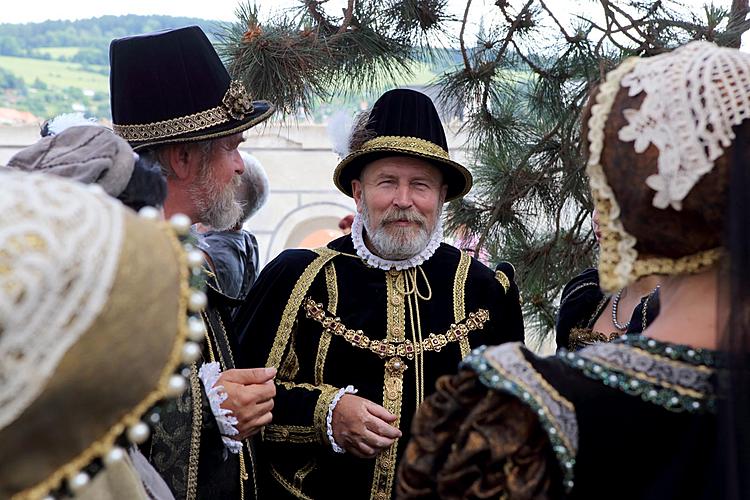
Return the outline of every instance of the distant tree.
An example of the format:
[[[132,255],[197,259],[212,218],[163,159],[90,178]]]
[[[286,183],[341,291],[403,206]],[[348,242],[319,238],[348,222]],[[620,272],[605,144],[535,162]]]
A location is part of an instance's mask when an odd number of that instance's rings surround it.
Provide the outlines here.
[[[109,65],[109,55],[107,46],[103,46],[101,47],[86,47],[79,49],[77,53],[70,58],[71,61],[87,65]]]
[[[26,86],[25,82],[23,80],[4,68],[0,68],[0,89],[5,90],[16,90],[20,91],[25,90]]]

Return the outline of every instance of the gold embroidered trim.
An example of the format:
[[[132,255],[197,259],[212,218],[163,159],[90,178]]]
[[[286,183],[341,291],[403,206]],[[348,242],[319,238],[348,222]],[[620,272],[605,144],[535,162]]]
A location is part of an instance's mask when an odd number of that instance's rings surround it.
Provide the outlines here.
[[[463,337],[467,336],[471,331],[480,330],[489,319],[489,311],[482,309],[470,313],[467,319],[459,324],[452,324],[446,333],[437,335],[433,333],[416,345],[410,340],[399,342],[388,340],[372,340],[364,334],[362,330],[354,330],[346,328],[339,318],[334,318],[326,314],[322,304],[318,304],[311,297],[304,300],[304,307],[307,316],[323,325],[326,333],[341,336],[353,346],[368,350],[383,358],[398,356],[413,359],[416,353],[431,351],[438,352],[450,342],[459,341]]]
[[[405,289],[405,280],[403,271],[391,270],[386,273],[386,290],[387,336],[395,341],[400,342],[405,341],[405,326],[406,322],[405,315],[406,308],[404,291]]]
[[[168,382],[181,362],[183,346],[187,338],[187,322],[183,319],[187,313],[188,298],[191,292],[188,283],[188,267],[185,253],[176,235],[167,223],[163,223],[163,228],[169,239],[178,262],[180,289],[180,295],[177,311],[179,318],[177,330],[171,351],[157,382],[156,386],[144,399],[128,412],[98,440],[92,443],[77,456],[56,470],[41,482],[29,488],[14,495],[13,499],[40,498],[45,497],[49,492],[58,488],[64,479],[72,477],[94,460],[103,456],[110,451],[118,437],[124,433],[128,427],[140,422],[140,417],[150,408],[167,397]]]
[[[279,473],[273,465],[271,465],[270,470],[272,477],[283,487],[296,498],[302,500],[314,500],[310,497],[305,495],[302,491],[297,488]]]
[[[394,356],[385,363],[385,371],[383,391],[383,407],[388,411],[396,416],[396,420],[392,424],[395,428],[400,428],[400,423],[403,395],[403,384],[404,372],[407,368],[403,360]],[[380,500],[386,500],[391,499],[397,459],[398,439],[388,449],[381,452],[376,458],[371,489],[371,499]]]
[[[191,436],[188,464],[187,489],[186,496],[186,500],[194,500],[197,496],[197,489],[199,460],[200,442],[202,427],[202,393],[198,373],[197,364],[193,363],[190,369],[190,376],[192,407]]]
[[[325,273],[328,296],[328,312],[335,316],[337,311],[338,301],[338,291],[336,273],[334,263],[330,262],[325,268]],[[332,337],[331,335],[323,334],[320,339],[316,356],[314,380],[316,384],[322,384],[326,358]]]
[[[318,257],[310,263],[297,280],[282,314],[272,348],[266,363],[266,367],[278,367],[280,363],[285,350],[300,307],[305,296],[315,278],[328,261],[340,253],[324,247],[313,251],[318,253]]]
[[[466,316],[465,303],[465,287],[471,262],[471,257],[467,251],[461,251],[461,255],[454,279],[453,292],[454,322],[457,324],[464,320]],[[460,347],[461,357],[464,358],[469,354],[471,347],[467,336],[463,336],[459,341]]]
[[[621,79],[636,66],[640,59],[633,57],[627,59],[616,68],[607,74],[606,80],[599,87],[588,124],[589,158],[586,168],[590,183],[594,204],[599,214],[601,231],[599,272],[601,288],[606,291],[613,292],[624,287],[639,277],[654,274],[665,274],[670,275],[700,272],[715,264],[721,256],[721,249],[711,249],[675,259],[667,258],[639,258],[636,248],[637,239],[626,231],[619,216],[621,210],[614,193],[607,181],[601,161],[601,156],[604,146],[604,131],[608,117],[621,86]]]
[[[316,465],[316,460],[312,460],[297,471],[294,476],[294,484],[297,489],[302,490],[302,484],[307,475],[315,469]]]
[[[265,427],[264,437],[264,441],[278,442],[282,442],[298,444],[317,443],[319,440],[319,434],[316,428],[305,426],[297,426],[270,424]]]
[[[296,352],[296,332],[294,332],[290,335],[289,342],[289,347],[287,353],[280,366],[278,372],[278,378],[281,380],[293,380],[296,376],[299,370],[299,359]]]
[[[592,344],[610,342],[618,338],[622,335],[620,332],[613,332],[609,334],[594,331],[589,328],[573,328],[570,332],[568,343],[568,349],[573,350],[577,350]]]
[[[372,139],[366,142],[355,152],[388,149],[395,149],[435,156],[446,159],[450,159],[449,153],[441,147],[434,143],[420,138],[404,136],[380,136]]]
[[[499,270],[495,272],[495,277],[497,281],[501,284],[506,294],[507,294],[510,289],[510,281],[507,275],[502,271]]]
[[[113,131],[118,135],[131,142],[138,142],[172,137],[197,131],[228,122],[232,119],[241,120],[254,111],[253,103],[244,86],[241,82],[233,80],[225,94],[219,106],[189,115],[152,123],[144,124],[123,125],[113,124]]]
[[[393,270],[386,273],[388,319],[386,337],[386,343],[402,343],[405,339],[406,320],[405,309],[405,278],[403,272]],[[392,424],[399,429],[403,398],[403,383],[404,373],[407,367],[402,358],[392,357],[386,361],[384,369],[383,398],[383,407],[396,416],[396,421]],[[391,498],[393,482],[395,474],[398,445],[398,439],[390,447],[379,454],[376,459],[371,487],[371,499],[386,500]]]

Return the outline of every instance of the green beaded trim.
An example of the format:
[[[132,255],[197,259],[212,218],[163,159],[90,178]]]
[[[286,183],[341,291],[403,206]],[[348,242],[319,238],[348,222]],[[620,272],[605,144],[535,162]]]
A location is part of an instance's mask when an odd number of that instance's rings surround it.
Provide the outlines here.
[[[547,434],[563,474],[563,484],[566,492],[570,492],[574,485],[574,469],[576,452],[568,447],[558,431],[559,423],[554,421],[552,414],[533,388],[527,386],[520,380],[511,378],[499,372],[487,362],[484,355],[488,348],[487,346],[482,346],[473,350],[460,364],[460,368],[469,369],[477,373],[481,383],[491,389],[507,393],[515,397],[531,408],[537,415],[543,429]],[[505,344],[492,349],[513,348],[513,344]],[[519,351],[519,356],[524,357]]]
[[[631,334],[623,336],[621,341],[629,345],[636,347],[653,354],[684,362],[693,365],[700,365],[715,368],[719,367],[720,363],[718,352],[709,349],[693,348],[683,345],[665,343],[648,337],[641,334]]]
[[[561,349],[558,355],[562,362],[579,371],[589,378],[599,381],[608,386],[630,395],[640,397],[643,401],[660,406],[671,412],[706,413],[716,413],[716,397],[710,393],[704,393],[703,398],[692,397],[665,386],[654,383],[638,375],[641,371],[639,366],[623,366],[623,370],[587,358],[587,354],[593,354],[599,346],[593,347],[576,352],[571,352]],[[692,355],[687,352],[692,349],[681,346],[664,344],[639,335],[625,335],[613,343],[625,344],[631,349],[640,349],[655,355],[669,357],[672,363],[682,363],[686,365],[682,370],[695,370],[681,357],[708,359],[707,353],[694,349]],[[625,368],[636,374],[625,373]],[[665,369],[670,369],[664,360]]]

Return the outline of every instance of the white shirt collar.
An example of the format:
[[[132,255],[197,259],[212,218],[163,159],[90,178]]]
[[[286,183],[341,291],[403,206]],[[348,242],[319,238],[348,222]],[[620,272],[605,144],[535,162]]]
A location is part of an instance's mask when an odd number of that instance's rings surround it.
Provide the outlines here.
[[[420,265],[430,259],[441,243],[443,239],[443,229],[442,218],[438,219],[436,226],[428,243],[422,251],[408,259],[402,260],[390,260],[382,258],[372,253],[367,247],[364,241],[363,230],[364,226],[361,214],[357,212],[353,221],[351,234],[354,246],[357,254],[368,266],[387,271],[393,269],[400,271]]]

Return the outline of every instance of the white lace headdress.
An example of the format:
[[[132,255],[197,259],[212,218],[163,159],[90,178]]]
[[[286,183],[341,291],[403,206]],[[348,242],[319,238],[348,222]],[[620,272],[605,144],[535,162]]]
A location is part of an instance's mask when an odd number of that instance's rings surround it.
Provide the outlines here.
[[[686,45],[670,53],[642,60],[621,81],[621,86],[628,88],[628,95],[634,96],[644,92],[646,96],[638,110],[626,109],[623,114],[628,123],[618,132],[619,139],[624,142],[634,141],[635,152],[642,153],[652,144],[659,150],[657,174],[649,176],[646,180],[647,185],[655,191],[653,206],[662,209],[669,207],[681,211],[683,200],[701,177],[712,170],[714,163],[735,138],[732,128],[750,116],[750,58],[736,50],[721,48],[709,42],[697,41]]]
[[[0,361],[0,429],[17,417],[39,393],[65,353],[90,326],[104,307],[116,272],[123,232],[123,212],[118,203],[109,197],[97,185],[92,188],[54,178],[56,182],[49,182],[50,175],[0,171]],[[96,193],[82,196],[88,190]]]
[[[750,56],[735,49],[721,48],[709,42],[695,41],[666,54],[645,59],[629,58],[609,73],[597,92],[588,125],[589,154],[587,170],[595,206],[600,214],[602,233],[599,270],[602,289],[616,291],[639,277],[654,274],[679,274],[696,272],[715,263],[721,255],[720,249],[715,248],[676,258],[639,255],[636,246],[638,240],[624,228],[621,217],[621,208],[607,179],[601,162],[606,124],[618,94],[625,88],[630,96],[645,94],[640,108],[622,110],[627,123],[618,132],[619,141],[632,142],[636,153],[643,153],[651,144],[658,150],[657,173],[646,178],[646,185],[656,192],[651,203],[658,209],[682,210],[682,202],[701,178],[713,170],[715,162],[731,144],[735,136],[732,128],[750,116]]]

